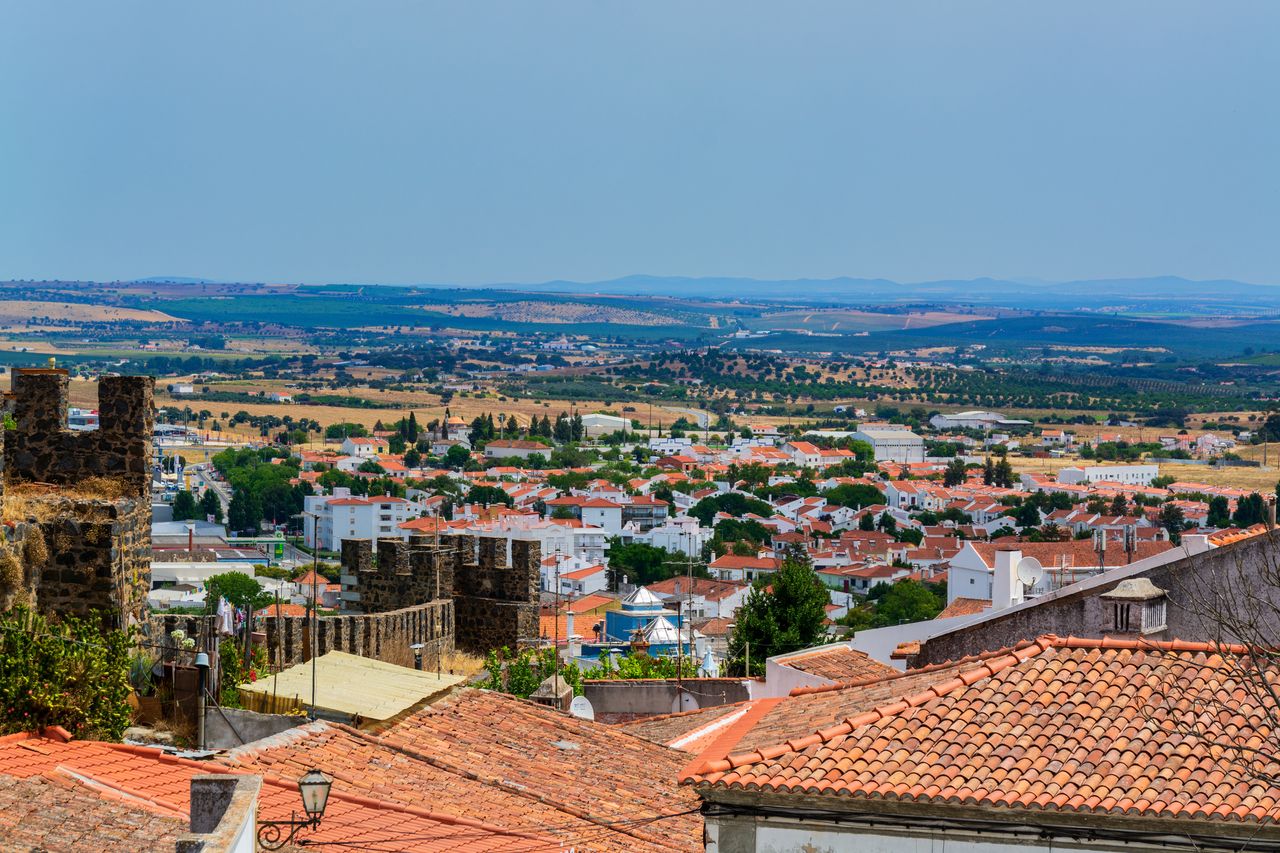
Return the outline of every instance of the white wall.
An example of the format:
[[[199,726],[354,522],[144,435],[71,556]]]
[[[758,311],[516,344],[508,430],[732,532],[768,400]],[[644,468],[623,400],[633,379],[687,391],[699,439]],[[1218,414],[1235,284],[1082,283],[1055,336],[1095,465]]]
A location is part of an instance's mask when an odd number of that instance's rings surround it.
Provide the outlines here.
[[[1111,853],[1115,851],[1149,851],[1186,848],[1180,846],[1133,842],[1079,841],[1064,837],[1041,838],[1039,833],[1028,831],[1018,834],[977,833],[960,830],[932,830],[924,829],[895,831],[887,826],[863,826],[852,824],[823,826],[813,822],[789,821],[769,819],[756,824],[754,833],[745,834],[726,832],[722,841],[722,826],[731,826],[735,819],[708,817],[706,821],[707,838],[705,848],[708,853],[844,853],[851,850],[860,853],[1019,853],[1054,853],[1060,851]],[[754,844],[740,843],[754,834]],[[748,822],[746,818],[737,818],[740,823]]]

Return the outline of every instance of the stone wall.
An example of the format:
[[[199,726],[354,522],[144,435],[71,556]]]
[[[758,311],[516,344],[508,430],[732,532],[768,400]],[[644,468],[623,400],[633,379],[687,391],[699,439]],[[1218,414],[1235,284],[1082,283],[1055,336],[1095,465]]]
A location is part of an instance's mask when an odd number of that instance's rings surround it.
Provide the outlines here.
[[[90,501],[61,498],[54,493],[39,502],[39,514],[14,523],[7,537],[22,559],[28,600],[41,613],[85,616],[96,610],[106,614],[115,628],[139,624],[148,617],[147,595],[150,585],[150,503],[146,500],[127,499]]]
[[[318,618],[318,653],[322,655],[332,651],[340,651],[404,666],[414,667],[413,643],[424,643],[423,664],[425,669],[435,670],[442,658],[454,650],[455,623],[453,601],[446,599],[382,613],[342,615]],[[310,621],[306,616],[267,617],[264,621],[269,663],[282,668],[311,660]]]
[[[426,536],[415,536],[407,543],[400,540],[386,539],[377,541],[377,563],[373,562],[373,543],[369,540],[342,540],[342,599],[345,608],[364,613],[379,613],[411,607],[424,602],[451,598],[453,594],[453,569],[452,546],[434,547]]]
[[[409,542],[387,539],[377,541],[377,560],[374,564],[374,544],[368,540],[343,540],[343,606],[369,614],[396,610],[439,599],[452,601],[457,648],[479,653],[505,646],[514,648],[538,636],[540,547],[536,542],[448,534],[435,543],[430,536],[414,536]]]
[[[107,477],[120,481],[131,497],[148,498],[150,485],[151,444],[154,421],[152,402],[154,381],[151,377],[129,376],[102,377],[99,381],[99,429],[88,431],[67,430],[68,376],[64,369],[17,369],[12,373],[17,428],[4,434],[5,485],[31,481],[61,486],[77,486],[90,477]]]
[[[121,627],[142,624],[147,618],[147,594],[150,588],[151,462],[153,380],[149,377],[103,377],[99,382],[99,429],[90,431],[67,430],[68,376],[65,369],[16,369],[13,374],[13,411],[17,429],[2,431],[4,467],[0,491],[9,496],[4,505],[10,552],[22,561],[23,600],[42,613],[86,615],[95,610],[106,614],[110,625]],[[89,478],[110,479],[109,492],[100,498],[84,494]],[[18,495],[9,492],[23,484],[35,484]]]
[[[450,536],[445,538],[454,548],[454,596],[458,648],[479,653],[502,647],[516,648],[531,643],[539,634],[539,581],[541,556],[539,543],[495,537]]]

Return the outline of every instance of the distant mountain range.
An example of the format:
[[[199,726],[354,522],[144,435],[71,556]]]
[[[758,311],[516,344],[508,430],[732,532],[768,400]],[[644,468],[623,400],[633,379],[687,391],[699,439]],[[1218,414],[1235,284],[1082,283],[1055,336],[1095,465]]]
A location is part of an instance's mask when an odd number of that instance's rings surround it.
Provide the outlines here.
[[[655,295],[679,297],[734,298],[815,302],[962,302],[1031,307],[1069,303],[1077,306],[1097,303],[1114,304],[1130,300],[1144,302],[1171,300],[1248,305],[1260,301],[1280,306],[1280,287],[1227,280],[1195,281],[1173,276],[1121,279],[1079,280],[1053,283],[982,278],[965,280],[955,279],[908,283],[884,279],[851,278],[770,280],[727,277],[671,277],[638,275],[597,282],[554,281],[524,284],[496,284],[489,287],[520,290],[627,295]]]

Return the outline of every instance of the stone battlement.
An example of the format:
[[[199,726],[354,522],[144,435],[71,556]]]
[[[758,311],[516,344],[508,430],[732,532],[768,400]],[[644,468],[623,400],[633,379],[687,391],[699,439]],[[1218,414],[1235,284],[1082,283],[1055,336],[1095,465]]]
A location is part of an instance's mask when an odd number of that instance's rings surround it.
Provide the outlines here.
[[[12,398],[16,429],[0,431],[4,463],[0,486],[7,532],[3,560],[8,570],[0,573],[0,608],[21,603],[50,615],[104,613],[110,625],[127,626],[146,620],[150,572],[152,394],[154,382],[150,377],[103,377],[99,384],[99,429],[80,432],[66,429],[69,376],[64,369],[15,369]]]
[[[377,541],[377,565],[373,562],[374,544],[369,540],[343,540],[343,605],[366,614],[382,613],[411,607],[435,600],[452,600],[458,649],[481,652],[504,646],[513,648],[538,635],[538,623],[540,549],[538,543],[500,538],[446,534],[435,545],[429,536],[414,536],[409,542],[387,539]]]
[[[4,485],[31,482],[74,487],[95,476],[117,480],[130,496],[142,498],[149,496],[152,433],[154,424],[153,405],[154,379],[135,375],[103,377],[99,380],[99,428],[92,431],[67,430],[68,373],[60,368],[14,370],[13,376],[14,412],[17,428],[4,434]]]

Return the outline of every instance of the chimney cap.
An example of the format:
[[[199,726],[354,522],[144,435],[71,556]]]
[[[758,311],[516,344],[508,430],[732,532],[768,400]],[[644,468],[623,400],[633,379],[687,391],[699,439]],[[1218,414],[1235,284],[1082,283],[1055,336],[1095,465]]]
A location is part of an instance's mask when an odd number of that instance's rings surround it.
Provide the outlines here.
[[[1153,600],[1165,596],[1166,591],[1154,585],[1150,579],[1145,577],[1123,579],[1111,590],[1100,595],[1102,599],[1112,601],[1142,601]]]

